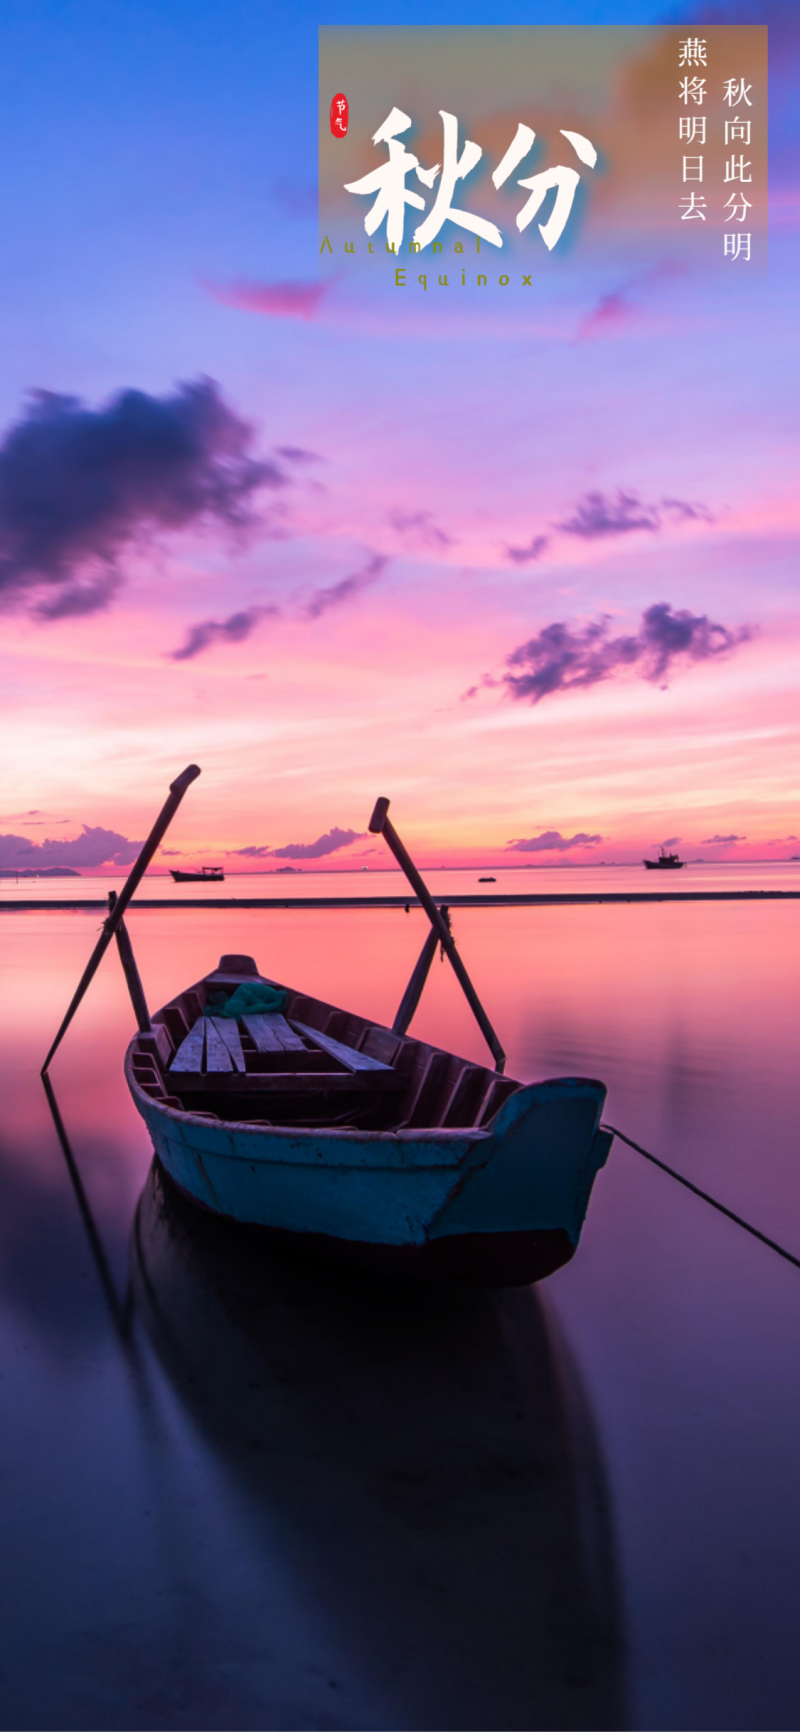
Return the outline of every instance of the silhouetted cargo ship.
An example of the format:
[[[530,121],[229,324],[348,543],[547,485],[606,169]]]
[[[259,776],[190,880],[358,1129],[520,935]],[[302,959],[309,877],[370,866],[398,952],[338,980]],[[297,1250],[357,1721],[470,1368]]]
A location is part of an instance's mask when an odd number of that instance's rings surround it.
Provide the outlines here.
[[[656,861],[644,859],[643,863],[647,869],[681,869],[685,864],[676,853],[669,853],[662,847],[658,858]]]
[[[210,867],[206,866],[197,871],[185,871],[174,869],[170,869],[174,882],[224,882],[224,869],[220,867]]]

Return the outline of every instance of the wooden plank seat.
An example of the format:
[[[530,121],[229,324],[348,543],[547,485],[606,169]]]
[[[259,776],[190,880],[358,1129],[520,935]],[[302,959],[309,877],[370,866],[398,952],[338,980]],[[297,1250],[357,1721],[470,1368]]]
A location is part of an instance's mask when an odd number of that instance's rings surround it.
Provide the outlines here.
[[[236,1021],[202,1014],[178,1047],[168,1070],[182,1096],[199,1096],[222,1089],[236,1095],[327,1094],[382,1092],[403,1087],[405,1079],[385,1064],[310,1029],[296,1032],[281,1014],[243,1016],[240,1023],[251,1043],[246,1052]]]
[[[383,1072],[392,1070],[391,1066],[293,1018],[293,1026],[325,1052],[341,1062],[352,1072]]]
[[[175,1076],[173,1087],[179,1089],[182,1096],[212,1092],[230,1092],[236,1095],[269,1095],[290,1093],[295,1096],[318,1094],[371,1094],[397,1091],[406,1086],[406,1079],[389,1069],[379,1072],[294,1068],[285,1070],[238,1073],[192,1072],[187,1071]]]
[[[179,1046],[170,1065],[171,1071],[193,1074],[202,1073],[204,1057],[206,1071],[221,1075],[233,1071],[244,1074],[247,1067],[238,1025],[234,1019],[205,1014],[200,1016]],[[306,1052],[306,1045],[281,1015],[244,1016],[242,1022],[258,1052]]]
[[[205,1019],[210,1022],[217,1037],[222,1043],[228,1054],[234,1070],[244,1073],[246,1069],[246,1064],[239,1030],[235,1020],[228,1018],[220,1018],[212,1016]],[[207,1069],[213,1068],[208,1064]]]
[[[206,1020],[206,1047],[205,1051],[206,1065],[206,1071],[210,1073],[227,1073],[233,1070],[233,1061],[226,1042],[219,1031],[213,1018],[209,1017]]]
[[[169,1067],[172,1072],[199,1073],[202,1069],[205,1046],[206,1018],[201,1015],[195,1022],[189,1032],[178,1047]]]
[[[289,1024],[281,1013],[260,1013],[246,1015],[241,1019],[245,1028],[250,1035],[258,1051],[264,1053],[278,1051],[306,1051],[305,1043]]]

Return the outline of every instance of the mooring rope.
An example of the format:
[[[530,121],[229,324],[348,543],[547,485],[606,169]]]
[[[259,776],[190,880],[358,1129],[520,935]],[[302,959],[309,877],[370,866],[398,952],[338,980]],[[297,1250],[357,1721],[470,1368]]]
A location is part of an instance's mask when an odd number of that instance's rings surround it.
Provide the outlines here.
[[[609,1125],[603,1127],[674,1179],[683,1186],[759,1240],[781,1257],[800,1269],[800,1259],[787,1250],[688,1179],[615,1128]]]

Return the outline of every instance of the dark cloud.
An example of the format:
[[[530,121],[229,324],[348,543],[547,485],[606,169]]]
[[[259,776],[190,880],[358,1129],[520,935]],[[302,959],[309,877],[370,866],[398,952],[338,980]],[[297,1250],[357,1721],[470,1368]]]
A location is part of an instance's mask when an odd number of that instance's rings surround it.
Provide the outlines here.
[[[262,284],[239,281],[226,285],[204,284],[210,294],[223,304],[275,317],[294,317],[309,320],[315,317],[320,310],[323,301],[334,285],[334,277],[316,282],[289,282]]]
[[[354,841],[364,839],[368,833],[359,833],[334,826],[329,832],[321,836],[314,842],[306,844],[293,843],[269,851],[273,857],[294,859],[319,858],[329,855],[347,846]]]
[[[662,507],[677,521],[695,520],[710,523],[715,521],[713,514],[702,502],[695,502],[685,501],[673,498],[664,498],[661,502]]]
[[[166,848],[162,847],[159,851],[161,855],[170,857],[182,855],[184,851],[172,848]]]
[[[389,562],[386,556],[374,555],[361,570],[328,587],[319,589],[313,593],[305,609],[306,617],[314,620],[330,608],[340,605],[375,582]]]
[[[46,825],[60,825],[72,823],[72,819],[68,817],[56,818],[51,817],[45,818],[37,816],[39,809],[30,809],[29,811],[0,815],[0,822],[9,822],[22,821],[26,828],[37,827],[42,827]]]
[[[725,836],[717,834],[707,839],[701,839],[701,845],[724,845],[742,842],[747,839],[745,835],[730,834]]]
[[[185,643],[179,648],[169,653],[169,659],[180,661],[192,659],[218,643],[239,643],[248,638],[263,617],[279,615],[280,609],[272,604],[252,607],[233,614],[223,621],[206,620],[195,625],[189,629]]]
[[[577,833],[570,838],[564,837],[558,831],[548,830],[535,837],[524,839],[514,839],[507,844],[507,850],[533,853],[549,851],[563,852],[573,848],[596,845],[604,839],[598,834]]]
[[[442,547],[454,545],[454,539],[445,532],[435,523],[430,512],[422,511],[411,513],[397,511],[389,514],[389,520],[396,531],[413,544],[425,546]]]
[[[609,637],[610,618],[604,615],[581,628],[558,622],[545,627],[539,634],[512,652],[505,664],[514,671],[505,674],[504,682],[513,699],[537,702],[557,691],[589,687],[635,666],[644,680],[661,684],[675,663],[680,661],[697,662],[726,654],[754,635],[749,626],[732,629],[710,621],[707,615],[695,616],[685,609],[674,611],[668,603],[656,603],[644,611],[636,634]]]
[[[301,447],[291,446],[283,446],[278,448],[278,455],[287,461],[296,464],[301,464],[323,462],[324,460],[319,454]]]
[[[704,503],[685,501],[675,498],[664,498],[658,503],[649,504],[642,502],[636,493],[618,489],[614,500],[599,491],[586,493],[578,503],[573,516],[555,525],[562,531],[588,540],[640,531],[657,532],[662,528],[664,513],[671,519],[678,522],[692,520],[710,523],[714,521],[713,515]]]
[[[647,609],[642,616],[639,637],[646,679],[657,682],[668,672],[673,661],[683,655],[692,661],[704,660],[727,653],[742,643],[752,640],[753,630],[748,626],[731,629],[710,621],[706,615],[694,616],[686,609],[674,611],[668,603],[657,603]]]
[[[523,547],[506,546],[506,557],[516,564],[523,564],[540,559],[549,545],[550,537],[546,535],[539,535],[534,537],[528,545]]]
[[[666,848],[679,844],[681,840],[680,836],[675,836],[665,839],[661,845]]]
[[[285,479],[276,464],[255,461],[249,453],[254,430],[225,404],[215,383],[207,379],[179,385],[171,396],[159,398],[135,389],[122,391],[97,410],[75,397],[48,392],[35,393],[23,418],[10,428],[0,446],[0,591],[10,602],[23,593],[46,591],[38,612],[45,619],[92,613],[107,607],[121,579],[117,564],[122,554],[154,531],[177,530],[211,520],[239,530],[252,521],[255,490],[283,486]]]
[[[479,682],[469,688],[461,694],[460,701],[466,701],[475,698],[483,689],[494,689],[503,685],[504,681],[493,676],[488,673],[484,673]]]
[[[589,540],[641,531],[656,533],[662,529],[665,518],[674,522],[699,521],[710,523],[714,521],[713,515],[703,502],[682,500],[674,497],[664,498],[658,503],[644,503],[636,493],[618,489],[614,499],[599,491],[586,493],[578,502],[573,515],[554,526],[562,532]],[[550,544],[551,536],[539,533],[526,546],[506,546],[506,557],[515,564],[522,565],[536,561],[544,555]]]
[[[113,570],[89,582],[70,582],[53,598],[41,602],[35,610],[38,617],[50,621],[62,618],[83,616],[102,611],[109,605],[123,581],[121,573]]]
[[[368,833],[359,833],[334,826],[330,831],[321,836],[314,842],[305,844],[293,843],[277,848],[272,848],[267,845],[249,845],[241,848],[225,851],[230,855],[254,859],[277,858],[306,859],[321,858],[349,845],[354,841],[364,839]]]
[[[601,492],[589,492],[579,501],[573,516],[556,525],[563,531],[587,539],[592,539],[609,535],[619,535],[639,530],[656,531],[660,525],[660,517],[656,507],[643,505],[636,494],[617,489],[616,501],[612,501]]]
[[[133,841],[112,830],[84,825],[82,834],[73,840],[49,839],[37,844],[14,834],[0,835],[0,867],[26,866],[35,869],[46,866],[60,865],[87,868],[110,864],[121,866],[129,864],[136,858],[143,845],[142,841]]]

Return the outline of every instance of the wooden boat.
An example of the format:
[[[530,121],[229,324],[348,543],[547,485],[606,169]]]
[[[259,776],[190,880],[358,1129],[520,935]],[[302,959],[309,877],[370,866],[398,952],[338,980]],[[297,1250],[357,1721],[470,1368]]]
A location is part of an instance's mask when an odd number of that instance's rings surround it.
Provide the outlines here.
[[[205,866],[196,871],[184,871],[176,869],[170,869],[174,882],[224,882],[224,869],[220,867],[213,867]]]
[[[431,926],[391,1030],[261,976],[252,957],[225,954],[216,968],[151,1018],[123,916],[198,768],[190,764],[176,781],[120,895],[109,894],[109,914],[42,1067],[43,1078],[111,941],[115,937],[139,1030],[126,1053],[125,1070],[135,1105],[149,1128],[157,1156],[172,1179],[201,1207],[298,1249],[385,1269],[501,1286],[528,1284],[566,1263],[576,1250],[595,1174],[607,1158],[613,1135],[599,1126],[606,1088],[592,1079],[566,1078],[525,1086],[503,1075],[506,1056],[458,952],[446,908],[435,903],[388,817],[388,798],[376,801],[369,833],[382,834],[427,914]],[[406,1035],[438,948],[447,956],[496,1062],[493,1072]]]
[[[643,863],[647,869],[681,869],[685,864],[676,853],[668,853],[662,846],[659,856],[655,861],[644,859]]]
[[[175,1183],[202,1207],[314,1254],[396,1271],[498,1286],[527,1285],[567,1263],[577,1246],[593,1182],[608,1153],[613,1136],[599,1127],[606,1089],[594,1079],[566,1078],[526,1085],[262,977],[250,956],[224,955],[217,968],[166,1004],[128,1047],[124,1066],[132,1097],[150,1132],[156,1154]],[[219,1015],[220,994],[254,982],[285,993],[284,1010],[225,1019]]]

